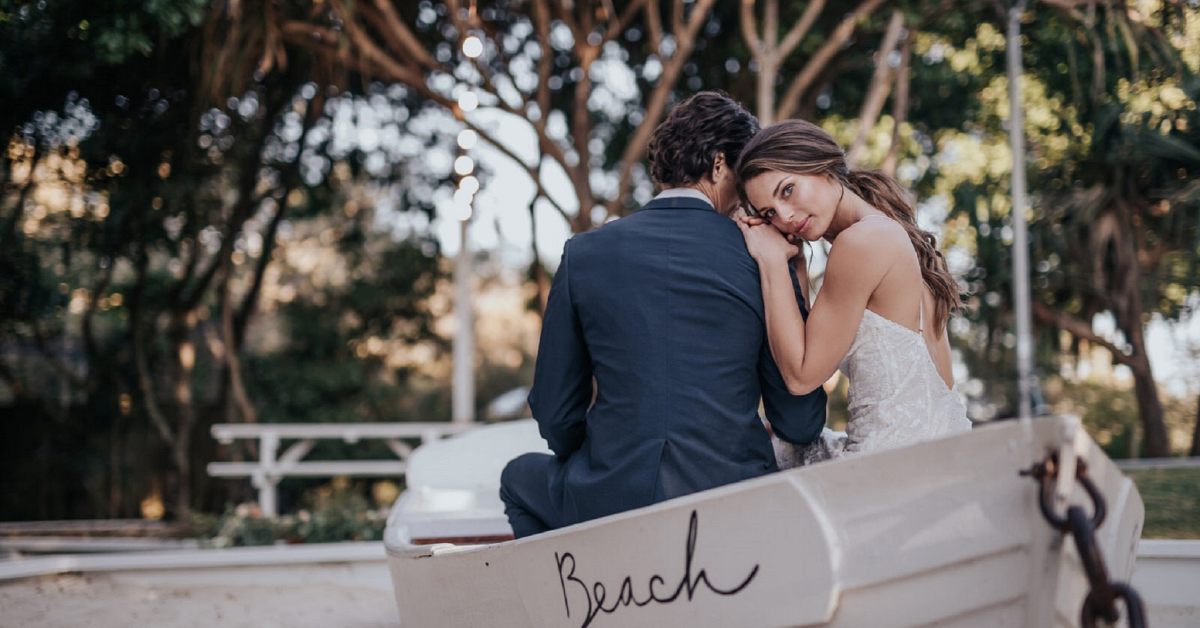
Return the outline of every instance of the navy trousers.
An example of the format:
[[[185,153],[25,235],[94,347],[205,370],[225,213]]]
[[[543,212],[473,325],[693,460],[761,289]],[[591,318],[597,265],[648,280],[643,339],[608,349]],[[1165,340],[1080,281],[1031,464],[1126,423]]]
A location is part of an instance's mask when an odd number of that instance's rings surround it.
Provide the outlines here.
[[[500,496],[505,505],[505,512],[513,529],[515,538],[520,538],[563,527],[564,523],[561,509],[552,498],[549,489],[549,475],[554,456],[547,454],[529,453],[518,457],[508,463],[501,475]]]

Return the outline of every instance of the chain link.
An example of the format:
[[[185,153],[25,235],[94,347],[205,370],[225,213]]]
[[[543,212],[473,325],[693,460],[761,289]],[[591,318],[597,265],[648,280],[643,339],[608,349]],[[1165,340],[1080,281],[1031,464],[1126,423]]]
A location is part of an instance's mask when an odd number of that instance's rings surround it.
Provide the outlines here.
[[[1102,554],[1095,540],[1095,532],[1104,522],[1107,512],[1106,504],[1102,494],[1088,476],[1086,461],[1077,459],[1076,478],[1092,501],[1092,514],[1089,518],[1085,508],[1077,505],[1069,506],[1065,517],[1057,515],[1053,508],[1054,485],[1059,469],[1057,455],[1053,454],[1020,475],[1031,476],[1041,483],[1039,506],[1044,517],[1053,529],[1072,536],[1090,586],[1081,611],[1081,627],[1095,628],[1099,619],[1112,625],[1121,617],[1115,602],[1123,600],[1130,628],[1145,628],[1144,608],[1139,594],[1129,584],[1110,581]]]

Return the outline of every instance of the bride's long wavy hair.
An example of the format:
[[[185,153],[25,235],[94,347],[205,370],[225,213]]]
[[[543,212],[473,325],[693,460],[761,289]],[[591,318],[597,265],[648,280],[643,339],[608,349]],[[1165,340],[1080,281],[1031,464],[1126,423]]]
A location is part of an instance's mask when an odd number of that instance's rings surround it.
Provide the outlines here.
[[[918,256],[924,283],[930,290],[936,301],[934,317],[939,336],[944,329],[951,311],[961,306],[961,294],[957,283],[949,272],[945,259],[939,249],[934,235],[919,228],[911,195],[891,176],[879,170],[851,170],[846,163],[844,151],[826,131],[811,122],[793,119],[777,123],[759,132],[743,150],[735,170],[738,178],[738,190],[744,204],[750,206],[745,191],[745,182],[767,171],[777,171],[805,175],[819,175],[834,179],[897,222],[905,229]]]

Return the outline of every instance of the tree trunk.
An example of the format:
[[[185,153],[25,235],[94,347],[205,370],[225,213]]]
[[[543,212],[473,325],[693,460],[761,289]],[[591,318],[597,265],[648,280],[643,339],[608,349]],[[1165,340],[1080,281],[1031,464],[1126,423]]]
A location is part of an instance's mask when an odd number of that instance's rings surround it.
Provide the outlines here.
[[[190,440],[189,433],[181,431],[171,449],[173,460],[177,468],[177,483],[175,487],[174,504],[174,514],[179,521],[191,522],[191,485],[192,477],[190,471],[190,454],[189,450]]]
[[[1193,429],[1193,434],[1191,446],[1189,452],[1189,456],[1196,457],[1200,457],[1200,402],[1198,400],[1196,418],[1196,423]]]
[[[1140,417],[1143,425],[1145,438],[1144,451],[1147,458],[1170,457],[1169,442],[1164,420],[1164,411],[1148,357],[1145,351],[1143,331],[1140,326],[1134,325],[1128,331],[1134,353],[1129,365],[1133,374]]]
[[[773,59],[768,60],[764,59],[760,63],[757,79],[757,110],[760,123],[764,128],[774,123],[776,78],[778,74],[778,63]]]
[[[169,350],[168,362],[173,388],[172,405],[177,417],[173,440],[169,444],[178,475],[172,500],[175,505],[175,515],[181,519],[188,519],[191,513],[190,490],[192,481],[188,451],[192,428],[195,422],[195,410],[193,402],[192,373],[195,362],[195,347],[192,337],[194,311],[177,311],[171,314],[170,326],[168,330]]]

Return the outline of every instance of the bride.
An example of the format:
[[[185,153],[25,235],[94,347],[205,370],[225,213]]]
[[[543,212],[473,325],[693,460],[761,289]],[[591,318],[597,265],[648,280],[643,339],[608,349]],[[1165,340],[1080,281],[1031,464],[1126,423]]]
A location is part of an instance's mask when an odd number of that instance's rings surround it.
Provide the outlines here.
[[[952,390],[951,353],[946,330],[949,313],[960,304],[959,291],[931,234],[920,229],[906,191],[891,177],[878,171],[851,171],[842,150],[828,133],[812,123],[791,119],[763,130],[745,147],[737,167],[740,193],[753,215],[740,217],[738,224],[760,269],[770,349],[792,394],[805,394],[824,384],[839,368],[849,379],[848,399],[851,417],[844,435],[827,429],[815,443],[798,447],[777,440],[776,453],[782,468],[909,444],[969,430],[971,425],[959,396]],[[797,307],[787,264],[794,257],[798,276],[807,277],[806,261],[796,245],[802,240],[815,241],[824,238],[832,244],[820,293],[806,322]]]

